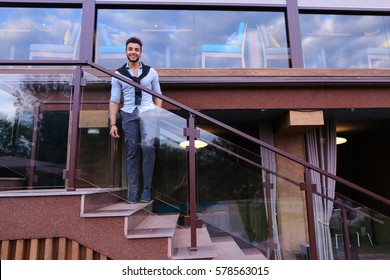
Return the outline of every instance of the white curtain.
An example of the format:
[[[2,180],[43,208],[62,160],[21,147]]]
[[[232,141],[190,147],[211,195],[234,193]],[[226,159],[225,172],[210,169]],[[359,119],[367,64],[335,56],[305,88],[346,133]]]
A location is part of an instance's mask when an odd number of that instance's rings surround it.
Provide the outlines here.
[[[268,240],[269,242],[273,242],[276,246],[274,250],[275,258],[280,261],[281,255],[279,237],[278,231],[277,214],[276,202],[277,198],[276,185],[276,176],[271,174],[270,179],[274,187],[271,189],[271,193],[270,198],[266,197],[268,195],[264,190],[264,201],[270,201],[270,209],[268,209],[268,203],[265,203],[267,212],[266,216],[268,219],[268,211],[271,211],[272,221],[272,229],[270,229],[272,232],[273,240]],[[262,121],[260,124],[260,131],[259,136],[260,140],[274,146],[274,135],[273,131],[272,124],[268,122]],[[273,171],[276,171],[276,160],[275,153],[268,150],[268,149],[261,147],[260,151],[262,164],[265,167]],[[262,171],[263,182],[265,182],[266,172]],[[271,253],[268,249],[267,258],[270,258]]]
[[[334,120],[328,120],[324,126],[313,130],[306,133],[306,144],[307,158],[308,162],[327,171],[332,174],[336,174],[336,162],[337,158],[336,147],[336,125]],[[333,255],[330,229],[329,225],[332,213],[333,206],[333,202],[321,197],[314,195],[313,201],[314,205],[314,210],[317,247],[318,255],[318,259],[325,260],[329,260],[333,259]],[[311,171],[313,184],[316,184],[316,191],[329,197],[334,198],[335,190],[335,181],[321,175],[317,172]]]

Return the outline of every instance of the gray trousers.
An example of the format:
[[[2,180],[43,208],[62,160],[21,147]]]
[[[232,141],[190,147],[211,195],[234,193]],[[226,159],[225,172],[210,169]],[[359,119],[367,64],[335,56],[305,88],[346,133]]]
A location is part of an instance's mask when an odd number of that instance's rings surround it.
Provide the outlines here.
[[[137,195],[140,183],[140,175],[142,172],[143,184],[144,188],[151,188],[155,162],[155,141],[157,133],[157,125],[158,121],[156,109],[146,111],[140,114],[137,108],[131,114],[121,111],[120,110],[120,115],[122,122],[122,126],[123,134],[126,146],[127,158],[126,156],[128,182],[129,186],[129,196],[137,197]]]

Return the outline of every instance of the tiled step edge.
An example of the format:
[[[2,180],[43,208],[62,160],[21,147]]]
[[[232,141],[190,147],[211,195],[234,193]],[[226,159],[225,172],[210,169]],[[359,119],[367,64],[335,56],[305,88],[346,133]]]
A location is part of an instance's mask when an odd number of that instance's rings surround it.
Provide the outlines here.
[[[129,204],[125,202],[121,201],[122,202],[118,202],[92,210],[88,212],[81,212],[81,217],[86,217],[84,218],[93,217],[127,217],[133,215],[138,212],[144,209],[149,210],[147,209],[151,209],[152,203],[152,202],[147,203],[143,203]]]
[[[127,219],[127,223],[125,225],[125,231],[127,231],[126,237],[129,239],[152,238],[156,238],[167,237],[171,238],[174,236],[177,225],[179,214],[156,215],[150,213],[146,216],[136,226],[132,226],[133,221],[132,217]]]

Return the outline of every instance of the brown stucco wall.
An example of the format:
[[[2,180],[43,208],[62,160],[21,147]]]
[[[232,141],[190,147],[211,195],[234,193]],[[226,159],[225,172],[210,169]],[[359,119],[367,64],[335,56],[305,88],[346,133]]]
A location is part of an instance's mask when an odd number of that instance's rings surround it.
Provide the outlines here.
[[[124,235],[124,217],[86,218],[80,217],[80,203],[81,199],[79,195],[66,195],[62,196],[35,196],[13,197],[0,197],[0,240],[9,240],[54,237],[65,237],[75,241],[104,255],[115,260],[140,259],[168,259],[168,242],[167,238],[144,239],[130,240],[126,239]]]
[[[217,87],[213,86],[205,87],[190,87],[184,86],[180,88],[167,86],[163,87],[167,96],[177,101],[195,109],[301,109],[311,109],[366,108],[390,108],[390,100],[389,89],[385,87],[381,88],[375,87],[360,86],[359,88],[353,87],[316,87],[305,85],[290,87],[281,87],[277,85],[273,87],[263,85],[243,86],[239,87],[231,85],[229,89],[225,86]],[[165,103],[164,106],[168,109],[172,109],[173,107]]]

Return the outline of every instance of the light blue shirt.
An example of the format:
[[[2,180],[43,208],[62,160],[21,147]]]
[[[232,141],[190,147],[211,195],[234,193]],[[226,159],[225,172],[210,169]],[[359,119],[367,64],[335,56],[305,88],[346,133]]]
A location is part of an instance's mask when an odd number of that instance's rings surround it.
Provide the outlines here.
[[[113,77],[111,81],[111,96],[110,101],[120,104],[122,95],[123,93],[123,106],[121,110],[128,113],[132,113],[137,106],[140,113],[148,110],[155,109],[156,107],[153,101],[153,96],[146,92],[142,91],[142,98],[141,105],[135,105],[135,89],[134,87],[119,80]],[[162,94],[159,81],[159,77],[156,70],[151,67],[149,73],[140,81],[141,85],[158,93]],[[134,76],[133,72],[130,67],[126,64],[126,68],[132,76]],[[142,73],[142,63],[140,63],[140,67],[138,73],[140,77]],[[121,75],[118,71],[116,73]]]

